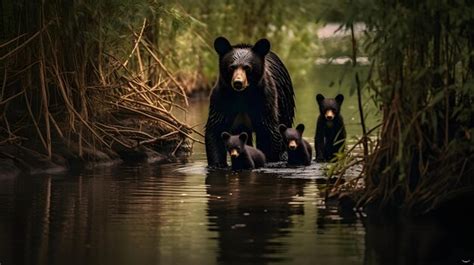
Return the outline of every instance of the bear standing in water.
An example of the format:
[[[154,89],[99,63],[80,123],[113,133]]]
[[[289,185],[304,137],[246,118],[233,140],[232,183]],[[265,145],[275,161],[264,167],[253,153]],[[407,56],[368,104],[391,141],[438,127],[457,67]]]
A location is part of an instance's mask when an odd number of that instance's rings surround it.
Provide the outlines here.
[[[245,131],[248,136],[247,144],[253,145],[252,132],[256,133],[256,145],[265,155],[268,161],[278,161],[284,149],[281,135],[278,129],[278,124],[284,124],[289,127],[292,125],[295,105],[293,88],[288,71],[280,60],[270,49],[270,42],[266,39],[259,40],[253,46],[242,44],[232,46],[226,38],[218,37],[214,43],[214,47],[219,56],[219,75],[218,80],[211,93],[210,98],[209,114],[205,130],[205,141],[208,166],[213,167],[227,167],[226,150],[223,142],[220,138],[222,132],[229,131],[233,134],[238,134]]]
[[[248,135],[244,132],[239,135],[231,135],[227,132],[223,132],[221,136],[224,142],[226,150],[227,150],[231,158],[232,170],[241,170],[259,168],[264,166],[265,162],[265,155],[259,150],[253,147],[246,144],[248,139]]]
[[[315,138],[316,157],[316,161],[321,162],[326,162],[331,160],[335,156],[334,154],[342,150],[341,147],[343,147],[345,143],[346,133],[343,119],[340,113],[341,108],[344,98],[343,94],[339,94],[334,98],[326,98],[319,93],[316,97],[320,112],[317,123]]]
[[[299,124],[295,129],[291,128],[287,128],[283,123],[279,127],[280,133],[282,134],[284,141],[286,145],[288,156],[288,165],[295,166],[299,165],[303,165],[307,166],[310,165],[312,157],[312,149],[310,145],[307,141],[303,139],[303,133],[305,128],[303,124]]]

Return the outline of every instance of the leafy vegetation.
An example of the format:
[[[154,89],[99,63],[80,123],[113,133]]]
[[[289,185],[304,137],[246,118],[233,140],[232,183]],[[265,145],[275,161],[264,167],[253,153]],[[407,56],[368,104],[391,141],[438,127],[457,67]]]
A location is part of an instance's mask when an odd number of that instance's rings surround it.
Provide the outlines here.
[[[381,110],[383,117],[378,139],[375,147],[365,161],[365,180],[367,187],[365,202],[377,201],[417,212],[429,211],[450,200],[473,192],[474,186],[473,172],[474,142],[472,135],[474,131],[473,93],[474,47],[474,5],[468,1],[355,1],[345,2],[341,7],[348,11],[345,18],[348,28],[355,21],[363,21],[367,27],[364,48],[369,55],[373,65],[369,80],[361,85],[372,93],[374,100]]]

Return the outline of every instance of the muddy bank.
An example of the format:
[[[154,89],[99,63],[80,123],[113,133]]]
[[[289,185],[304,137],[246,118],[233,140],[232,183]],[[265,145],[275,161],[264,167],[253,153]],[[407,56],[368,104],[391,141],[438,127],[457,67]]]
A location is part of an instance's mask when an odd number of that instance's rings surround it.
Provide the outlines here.
[[[185,158],[189,152],[189,147],[180,147],[174,155],[168,152],[171,147],[171,143],[169,148],[165,148],[160,152],[146,146],[140,146],[130,149],[124,149],[118,152],[114,151],[104,152],[84,147],[82,157],[68,149],[58,150],[51,158],[34,150],[18,145],[8,145],[0,146],[0,179],[5,178],[12,178],[22,174],[36,175],[39,174],[59,174],[66,173],[71,170],[90,169],[88,168],[113,166],[125,162],[164,163],[174,162],[179,158]]]
[[[86,169],[97,167],[103,167],[112,166],[120,163],[127,162],[164,163],[176,161],[178,155],[172,155],[165,152],[158,152],[148,147],[142,146],[118,152],[111,151],[106,153],[98,150],[83,148],[83,153],[82,157],[74,153],[67,149],[61,150],[54,154],[50,160],[46,155],[19,145],[0,146],[0,178],[11,178],[23,174],[37,175],[38,174],[58,174],[65,173],[71,170]],[[183,155],[184,151],[182,149],[178,154]]]
[[[180,144],[175,141],[162,142],[143,145],[139,143],[130,149],[119,145],[113,146],[113,149],[98,149],[82,147],[80,151],[77,143],[55,143],[53,147],[53,154],[51,158],[44,154],[37,151],[36,143],[18,144],[9,144],[0,146],[0,179],[5,178],[12,178],[22,174],[36,175],[41,174],[61,174],[73,170],[89,169],[96,167],[102,167],[113,166],[125,162],[166,163],[175,161],[178,159],[184,159],[191,153],[191,146],[187,143]]]

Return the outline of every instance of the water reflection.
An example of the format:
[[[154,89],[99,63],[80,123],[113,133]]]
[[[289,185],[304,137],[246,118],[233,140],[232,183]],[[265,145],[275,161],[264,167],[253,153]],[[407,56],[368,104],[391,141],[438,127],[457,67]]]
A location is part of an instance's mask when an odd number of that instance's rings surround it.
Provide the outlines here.
[[[218,232],[217,238],[219,246],[218,260],[223,263],[258,264],[266,264],[270,262],[283,261],[288,258],[288,241],[281,239],[287,237],[294,225],[291,217],[295,215],[304,215],[304,205],[294,200],[304,196],[304,189],[307,179],[295,179],[280,181],[275,181],[275,176],[269,175],[260,175],[254,172],[244,172],[224,175],[218,171],[210,171],[206,177],[207,191],[210,196],[208,200],[208,208],[209,230]]]
[[[445,216],[438,216],[420,217],[412,219],[393,214],[381,215],[374,212],[366,221],[366,235],[365,240],[366,250],[364,256],[364,264],[371,265],[385,264],[389,265],[418,264],[434,265],[455,264],[474,264],[474,244],[472,240],[474,237],[474,231],[472,225],[473,221],[473,217],[448,216],[446,212],[441,213]]]

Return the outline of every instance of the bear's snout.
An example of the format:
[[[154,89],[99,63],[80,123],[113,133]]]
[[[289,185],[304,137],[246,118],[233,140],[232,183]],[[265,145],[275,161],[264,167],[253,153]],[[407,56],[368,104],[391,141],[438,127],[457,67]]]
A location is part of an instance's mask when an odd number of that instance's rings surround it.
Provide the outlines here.
[[[236,90],[241,90],[243,86],[243,83],[239,80],[235,80],[233,83],[233,88]]]
[[[297,144],[295,140],[290,140],[288,146],[289,149],[291,150],[295,150],[297,148]]]
[[[238,149],[232,149],[230,152],[230,156],[233,158],[237,158],[239,155],[238,151],[236,150]]]
[[[325,118],[330,121],[334,119],[335,115],[333,111],[331,110],[327,110],[325,114]]]
[[[248,83],[247,78],[245,70],[241,67],[239,67],[233,72],[232,82],[231,84],[233,89],[237,91],[243,91],[246,87],[247,89]]]

